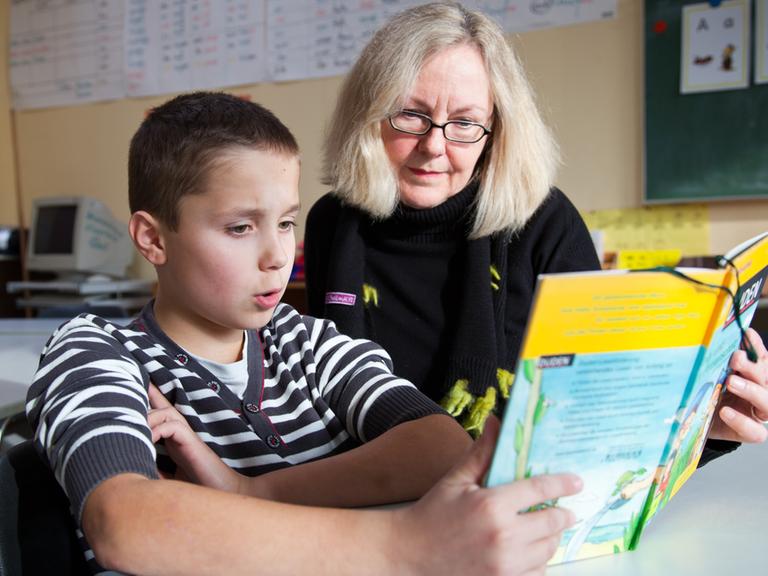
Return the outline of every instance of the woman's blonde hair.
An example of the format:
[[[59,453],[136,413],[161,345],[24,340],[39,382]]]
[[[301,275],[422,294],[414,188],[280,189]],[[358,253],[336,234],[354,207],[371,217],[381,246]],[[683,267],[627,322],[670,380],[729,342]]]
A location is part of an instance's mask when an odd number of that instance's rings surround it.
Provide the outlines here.
[[[397,180],[386,153],[381,136],[381,121],[401,107],[426,60],[446,48],[462,44],[475,46],[481,51],[489,78],[494,106],[490,139],[476,166],[475,178],[479,179],[479,190],[476,202],[476,217],[470,237],[476,238],[502,231],[514,232],[520,229],[544,199],[553,183],[559,158],[557,145],[539,113],[524,71],[498,25],[481,13],[468,10],[454,2],[437,2],[405,10],[392,19],[374,35],[345,79],[326,138],[324,152],[324,183],[333,187],[337,195],[376,218],[385,218],[393,212],[399,200]]]

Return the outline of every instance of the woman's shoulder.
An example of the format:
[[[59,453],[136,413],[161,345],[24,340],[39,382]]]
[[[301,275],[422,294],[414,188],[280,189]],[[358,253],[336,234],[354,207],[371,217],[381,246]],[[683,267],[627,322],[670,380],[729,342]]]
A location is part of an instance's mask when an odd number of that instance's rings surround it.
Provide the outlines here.
[[[575,229],[579,231],[586,230],[586,226],[577,209],[567,196],[559,189],[553,187],[545,198],[528,220],[522,230],[516,236],[521,239],[526,238],[550,237],[554,234],[564,233]]]
[[[328,217],[337,216],[345,208],[340,198],[332,192],[328,192],[319,198],[310,208],[307,218],[326,220]]]
[[[594,249],[594,244],[585,223],[576,207],[560,189],[553,187],[548,195],[526,224],[521,233],[514,237],[511,244],[516,248],[508,253],[511,258],[516,258],[520,250],[530,253],[535,260],[547,263],[544,269],[554,271],[599,269],[599,261]]]
[[[553,187],[538,209],[534,214],[532,218],[553,219],[571,219],[575,217],[580,221],[583,221],[577,209],[565,193],[558,188]]]

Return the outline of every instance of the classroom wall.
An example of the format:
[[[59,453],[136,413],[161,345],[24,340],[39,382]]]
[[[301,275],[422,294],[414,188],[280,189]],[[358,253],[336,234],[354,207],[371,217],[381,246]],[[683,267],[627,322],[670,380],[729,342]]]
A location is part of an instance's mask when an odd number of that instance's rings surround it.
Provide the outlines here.
[[[14,153],[11,132],[10,91],[8,75],[8,43],[9,11],[7,7],[8,2],[3,2],[3,8],[0,12],[0,225],[17,225],[19,220],[15,183]]]
[[[642,3],[635,0],[620,0],[617,19],[527,33],[511,38],[527,69],[545,116],[560,141],[564,161],[558,182],[580,210],[635,207],[641,205],[643,117]],[[128,219],[126,168],[128,140],[149,108],[165,100],[165,96],[55,109],[17,113],[19,171],[23,208],[28,217],[32,199],[41,196],[87,194],[103,199],[120,219]],[[272,109],[293,130],[303,150],[301,195],[304,211],[327,189],[319,183],[320,155],[323,129],[331,114],[341,77],[230,88],[234,94],[244,94]],[[764,229],[768,220],[768,202],[762,201],[711,203],[712,237],[711,252],[721,252]],[[144,277],[153,277],[151,268],[139,262],[134,271]],[[13,206],[4,185],[0,206]],[[5,159],[3,126],[0,122],[0,151]],[[303,218],[296,232],[303,235]]]

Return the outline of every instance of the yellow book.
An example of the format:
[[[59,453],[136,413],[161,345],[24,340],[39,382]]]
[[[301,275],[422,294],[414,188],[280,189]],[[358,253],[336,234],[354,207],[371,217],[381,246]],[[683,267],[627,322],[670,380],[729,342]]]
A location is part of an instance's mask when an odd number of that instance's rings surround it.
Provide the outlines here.
[[[552,564],[634,549],[644,526],[696,469],[728,369],[729,356],[742,344],[742,332],[754,314],[768,268],[768,232],[742,244],[723,257],[720,269],[685,269],[665,268],[631,271],[612,270],[540,276],[500,435],[486,482],[490,486],[544,473],[571,472],[581,475],[585,487],[580,494],[542,505],[561,505],[575,512],[578,524],[565,532]]]

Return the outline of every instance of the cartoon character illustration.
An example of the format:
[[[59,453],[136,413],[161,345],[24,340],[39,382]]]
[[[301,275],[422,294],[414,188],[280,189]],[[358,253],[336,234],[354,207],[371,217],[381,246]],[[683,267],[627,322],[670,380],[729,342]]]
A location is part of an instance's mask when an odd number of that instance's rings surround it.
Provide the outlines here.
[[[673,487],[676,479],[685,468],[695,452],[692,448],[692,443],[685,442],[694,426],[702,402],[712,389],[713,383],[709,382],[700,387],[686,409],[679,412],[676,419],[680,424],[672,443],[669,455],[663,467],[655,493],[654,498],[662,498],[661,507],[671,496],[671,492],[668,488],[671,480]],[[700,426],[696,428],[697,434],[694,444],[698,445],[700,435],[704,427]],[[711,402],[707,402],[707,412],[714,410],[714,406],[710,406]],[[684,457],[678,462],[678,454]],[[719,397],[718,393],[712,396]],[[684,460],[686,464],[681,466]],[[684,445],[685,449],[681,451]]]
[[[735,45],[729,43],[725,47],[722,52],[721,59],[721,69],[725,71],[733,71],[733,55],[736,50]]]
[[[712,55],[707,55],[705,56],[698,56],[694,57],[694,62],[693,60],[694,65],[702,66],[710,64],[713,60],[714,59]]]
[[[694,449],[690,452],[689,460],[686,464],[686,468],[692,461],[695,455],[700,454],[706,441],[707,435],[709,428],[709,422],[711,422],[712,417],[719,402],[723,386],[722,381],[715,386],[714,392],[711,396],[706,409],[704,419],[705,424],[699,428],[694,445]]]
[[[607,512],[617,509],[627,504],[637,493],[645,493],[645,489],[649,487],[653,479],[653,474],[646,474],[646,469],[642,467],[636,470],[629,470],[625,472],[617,479],[615,488],[603,506],[589,518],[580,524],[567,544],[563,558],[564,562],[574,560],[578,552],[586,541],[589,535]]]

